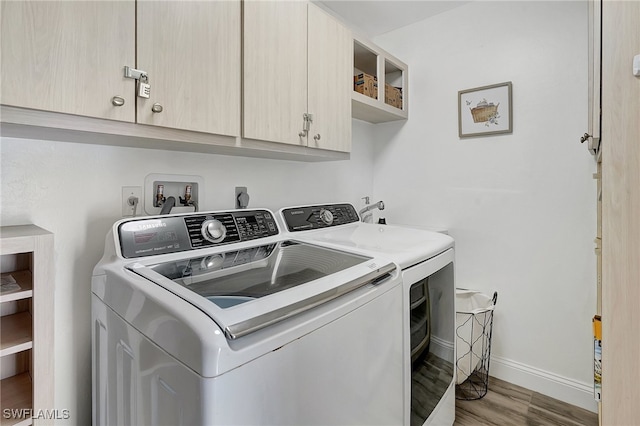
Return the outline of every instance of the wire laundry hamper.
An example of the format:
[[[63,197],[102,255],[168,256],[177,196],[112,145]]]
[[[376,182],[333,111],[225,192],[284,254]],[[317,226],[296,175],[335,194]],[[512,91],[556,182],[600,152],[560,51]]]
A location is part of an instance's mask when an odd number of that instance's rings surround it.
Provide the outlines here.
[[[456,301],[457,305],[456,312],[456,372],[457,376],[456,387],[456,399],[471,400],[479,399],[485,396],[488,390],[490,356],[494,306],[497,301],[497,292],[494,293],[492,298],[478,292],[458,289],[456,293]]]

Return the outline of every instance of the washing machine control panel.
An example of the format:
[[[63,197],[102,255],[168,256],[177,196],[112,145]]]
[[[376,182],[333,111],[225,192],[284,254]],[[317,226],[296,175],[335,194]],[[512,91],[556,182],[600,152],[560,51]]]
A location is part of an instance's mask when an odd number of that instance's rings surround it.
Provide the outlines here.
[[[283,209],[282,212],[283,219],[289,231],[300,231],[318,229],[341,225],[359,221],[358,215],[354,207],[349,204],[331,204],[327,205],[307,206],[293,208]]]
[[[262,238],[278,234],[278,229],[272,213],[266,210],[244,210],[240,211],[199,213],[185,215],[134,219],[122,222],[118,225],[118,237],[122,254],[126,258],[135,258],[190,250]]]

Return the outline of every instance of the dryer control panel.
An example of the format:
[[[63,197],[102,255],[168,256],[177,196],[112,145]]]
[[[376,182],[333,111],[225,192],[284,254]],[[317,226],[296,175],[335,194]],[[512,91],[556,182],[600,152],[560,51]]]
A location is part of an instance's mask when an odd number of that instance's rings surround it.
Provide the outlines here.
[[[159,216],[122,221],[118,226],[117,234],[122,255],[126,258],[134,258],[185,251],[262,238],[278,234],[278,229],[272,213],[266,210],[243,210],[224,212],[208,212],[185,215]]]
[[[358,215],[354,207],[350,204],[327,204],[329,205],[306,206],[284,209],[282,211],[283,219],[289,231],[301,231],[325,228],[333,226],[337,226],[359,221]]]

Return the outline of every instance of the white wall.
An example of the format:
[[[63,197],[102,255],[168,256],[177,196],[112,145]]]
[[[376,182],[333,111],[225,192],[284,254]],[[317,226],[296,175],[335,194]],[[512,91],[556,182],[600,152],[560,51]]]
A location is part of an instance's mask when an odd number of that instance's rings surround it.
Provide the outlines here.
[[[593,377],[591,319],[596,309],[596,286],[594,244],[596,217],[594,161],[578,138],[587,130],[587,2],[497,2],[477,1],[382,36],[373,41],[409,64],[409,120],[405,123],[391,123],[377,127],[374,166],[374,197],[385,201],[387,222],[446,227],[456,241],[457,286],[499,293],[494,328],[491,374],[590,409],[596,408],[589,393]],[[513,81],[513,134],[478,138],[458,139],[457,91],[507,81]]]
[[[353,131],[355,139],[350,161],[311,163],[270,160],[57,142],[2,138],[0,142],[1,164],[1,226],[33,223],[55,233],[55,353],[56,408],[71,410],[69,425],[88,425],[91,421],[91,382],[90,281],[93,268],[102,255],[105,236],[111,225],[121,217],[121,186],[144,186],[145,176],[151,173],[165,173],[203,176],[205,203],[200,210],[234,209],[234,186],[247,186],[251,198],[250,207],[265,207],[275,209],[289,205],[344,201],[357,203],[361,197],[371,193],[372,171],[371,125],[355,121]]]

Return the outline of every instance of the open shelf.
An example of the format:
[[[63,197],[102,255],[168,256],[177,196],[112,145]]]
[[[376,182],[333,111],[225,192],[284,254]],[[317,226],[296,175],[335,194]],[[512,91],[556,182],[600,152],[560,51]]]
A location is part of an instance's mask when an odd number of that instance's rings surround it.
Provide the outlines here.
[[[4,415],[4,410],[20,410],[32,408],[32,381],[29,373],[22,373],[5,379],[0,382],[0,393],[2,396],[2,401],[3,417],[1,415],[0,426],[24,426],[33,424],[29,415],[27,418],[14,418],[8,415],[6,419]]]
[[[4,356],[17,353],[32,348],[32,318],[30,312],[21,312],[11,315],[3,316],[0,326],[1,331],[0,342],[0,356]]]
[[[385,104],[385,103],[375,99],[370,98],[357,92],[352,92],[352,117],[358,119],[372,123],[379,123],[402,120],[406,120],[408,117],[407,111],[399,110],[399,109]]]
[[[354,67],[357,72],[354,72],[355,75],[358,72],[363,72],[376,77],[378,76],[378,54],[375,49],[368,48],[369,43],[365,42],[361,42],[354,38]]]
[[[0,402],[3,412],[0,421],[0,426],[24,426],[33,424],[32,414],[37,410],[50,409],[54,406],[53,357],[51,349],[54,345],[53,334],[54,291],[53,282],[53,234],[34,225],[0,227],[0,271],[3,285],[0,291],[0,378]],[[39,424],[43,421],[35,421]]]
[[[0,303],[25,299],[32,297],[32,276],[30,271],[26,270],[18,271],[9,273],[1,274],[3,281],[11,276],[21,288],[10,291],[0,292]]]
[[[407,97],[408,89],[408,69],[407,65],[370,42],[362,38],[354,38],[354,76],[364,73],[372,77],[377,82],[377,93],[370,93],[370,96],[356,91],[354,86],[352,93],[352,117],[373,123],[379,123],[391,121],[404,120],[408,119],[408,101]]]

